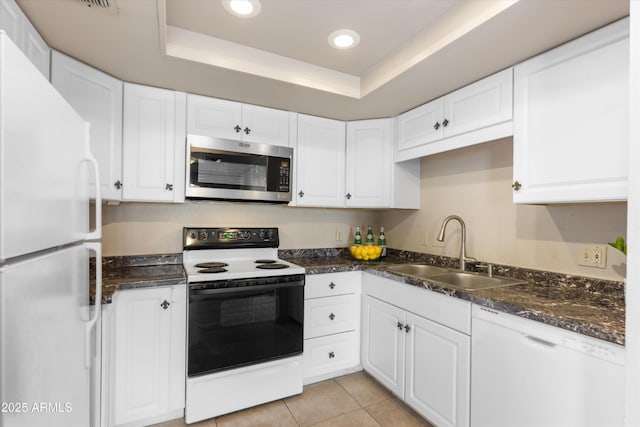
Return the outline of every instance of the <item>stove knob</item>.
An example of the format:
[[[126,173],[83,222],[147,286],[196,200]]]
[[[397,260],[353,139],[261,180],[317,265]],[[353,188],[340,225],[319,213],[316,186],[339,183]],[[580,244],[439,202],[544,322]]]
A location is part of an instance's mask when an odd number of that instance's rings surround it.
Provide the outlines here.
[[[201,231],[200,234],[200,240],[207,240],[208,236],[208,232],[206,231]]]
[[[190,235],[190,238],[195,240],[197,238],[197,234],[194,232],[193,231]]]

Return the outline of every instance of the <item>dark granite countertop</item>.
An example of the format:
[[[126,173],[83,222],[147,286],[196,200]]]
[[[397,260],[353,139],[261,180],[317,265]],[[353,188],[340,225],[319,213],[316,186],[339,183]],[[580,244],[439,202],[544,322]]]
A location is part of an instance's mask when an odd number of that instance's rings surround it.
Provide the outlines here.
[[[457,259],[392,250],[384,261],[373,261],[363,262],[354,260],[343,251],[328,253],[323,256],[309,256],[309,253],[292,251],[281,253],[281,258],[306,268],[307,274],[318,274],[351,271],[364,271],[411,285],[417,286],[472,302],[484,306],[621,345],[625,343],[625,313],[624,288],[623,283],[498,265],[494,267],[494,274],[526,280],[525,284],[507,287],[470,291],[466,291],[445,287],[438,284],[403,274],[389,271],[385,268],[394,264],[412,262],[457,268]]]
[[[104,259],[102,275],[103,280],[102,293],[102,304],[111,304],[113,295],[117,290],[186,284],[186,275],[183,269],[181,255],[169,255],[129,257],[109,257]],[[92,305],[95,300],[94,292],[90,296]],[[96,267],[92,265],[92,270]]]
[[[400,273],[391,272],[386,268],[391,265],[410,262],[457,268],[457,259],[390,249],[388,257],[382,260],[364,262],[355,260],[344,249],[307,249],[303,250],[279,250],[279,257],[305,268],[308,275],[352,271],[364,271],[410,285],[422,287],[484,306],[621,345],[625,343],[625,313],[624,288],[623,283],[499,265],[494,265],[494,274],[526,280],[525,284],[508,287],[471,291],[458,290]],[[186,283],[186,276],[182,267],[181,254],[132,257],[110,257],[103,260],[103,290],[102,303],[111,304],[113,294],[120,289],[176,285]]]

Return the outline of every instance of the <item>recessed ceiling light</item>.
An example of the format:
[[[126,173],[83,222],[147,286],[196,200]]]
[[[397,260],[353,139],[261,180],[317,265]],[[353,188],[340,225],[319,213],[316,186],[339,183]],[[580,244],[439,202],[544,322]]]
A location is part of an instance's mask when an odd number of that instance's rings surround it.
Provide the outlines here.
[[[329,45],[337,49],[347,49],[355,47],[359,43],[360,39],[359,34],[352,30],[346,29],[338,30],[330,34],[328,39]]]
[[[224,7],[228,12],[236,16],[243,17],[247,18],[256,16],[260,13],[261,9],[261,5],[259,0],[221,0]]]

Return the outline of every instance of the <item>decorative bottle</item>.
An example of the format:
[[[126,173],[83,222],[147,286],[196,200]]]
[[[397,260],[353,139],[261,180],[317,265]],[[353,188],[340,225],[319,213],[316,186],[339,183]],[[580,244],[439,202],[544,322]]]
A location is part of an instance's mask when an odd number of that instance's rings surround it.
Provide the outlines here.
[[[381,257],[385,257],[386,255],[386,238],[384,232],[384,227],[380,227],[380,231],[378,239],[378,246],[382,247]]]
[[[362,245],[362,238],[360,228],[358,225],[356,228],[354,240],[354,245],[358,246]]]
[[[367,229],[366,239],[365,243],[368,245],[373,245],[374,243],[374,237],[372,229],[372,226],[369,225]]]

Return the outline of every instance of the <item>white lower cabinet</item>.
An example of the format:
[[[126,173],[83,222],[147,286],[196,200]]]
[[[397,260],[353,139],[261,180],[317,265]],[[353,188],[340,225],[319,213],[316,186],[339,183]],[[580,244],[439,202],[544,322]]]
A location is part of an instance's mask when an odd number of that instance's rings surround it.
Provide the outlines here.
[[[110,385],[109,398],[108,426],[143,426],[183,416],[185,401],[186,305],[186,289],[184,284],[174,286],[147,288],[117,291],[113,298],[113,302],[108,308],[108,320],[109,326],[108,341],[104,347],[108,353],[106,358],[109,362],[107,371]]]
[[[362,334],[362,364],[365,370],[424,417],[438,426],[469,426],[470,384],[470,303],[415,287],[364,273],[363,278]]]
[[[304,354],[304,382],[307,384],[338,376],[361,369],[360,360],[360,292],[361,272],[346,272],[315,275],[307,276],[305,287]]]

